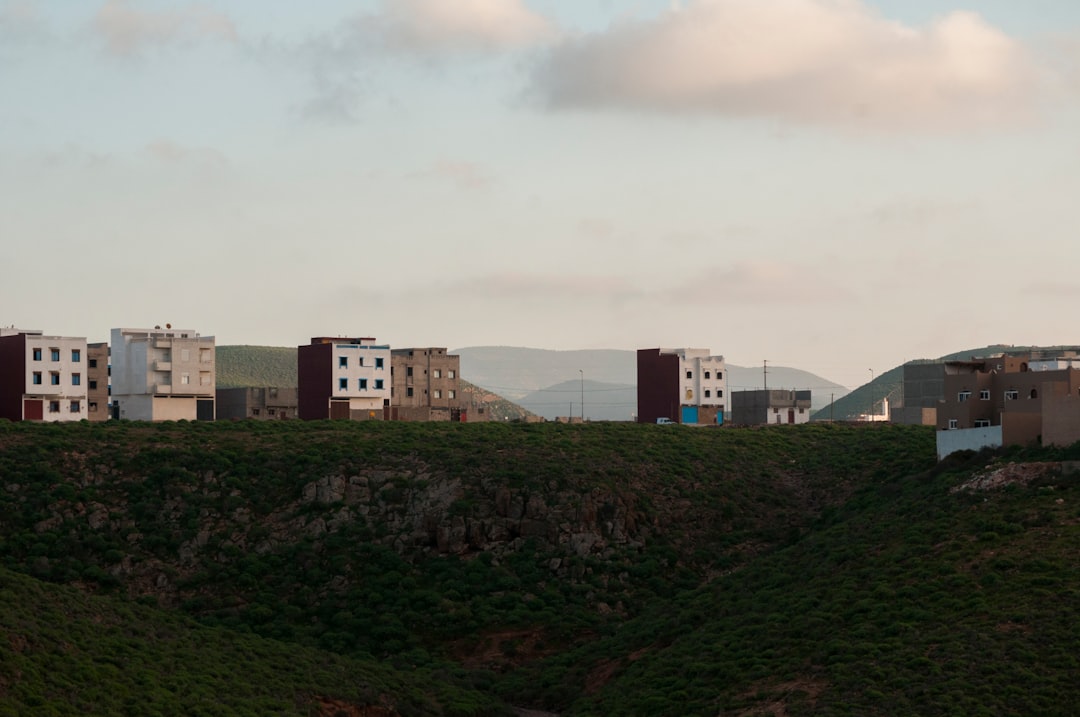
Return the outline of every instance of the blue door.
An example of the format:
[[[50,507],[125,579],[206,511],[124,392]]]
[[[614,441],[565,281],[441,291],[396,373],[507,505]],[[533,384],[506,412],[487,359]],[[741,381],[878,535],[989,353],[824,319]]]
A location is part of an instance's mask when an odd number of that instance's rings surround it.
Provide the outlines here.
[[[686,424],[698,424],[698,408],[695,406],[683,406],[681,409],[681,423]]]

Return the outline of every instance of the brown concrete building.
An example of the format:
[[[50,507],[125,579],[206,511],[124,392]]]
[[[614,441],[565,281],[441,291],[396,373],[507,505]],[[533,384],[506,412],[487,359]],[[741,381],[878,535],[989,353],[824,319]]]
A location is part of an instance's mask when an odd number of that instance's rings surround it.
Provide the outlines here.
[[[956,450],[981,448],[989,446],[1043,444],[1067,445],[1080,440],[1080,356],[1064,356],[1053,358],[1003,355],[986,359],[945,362],[944,397],[937,410],[938,452],[940,458]]]
[[[87,419],[94,422],[109,420],[110,416],[110,368],[109,347],[107,342],[95,342],[87,345],[87,398],[88,402]]]
[[[298,417],[298,388],[261,387],[217,388],[217,420],[239,420],[243,419],[264,420],[280,420]]]
[[[392,381],[390,415],[390,420],[429,421],[468,421],[468,414],[461,391],[460,370],[460,356],[448,354],[446,348],[430,347],[421,348],[394,349],[391,353],[391,366]]]
[[[904,364],[903,369],[901,396],[899,401],[890,404],[889,417],[890,422],[911,425],[937,425],[937,409],[944,395],[945,366],[943,362],[937,362],[913,362]]]

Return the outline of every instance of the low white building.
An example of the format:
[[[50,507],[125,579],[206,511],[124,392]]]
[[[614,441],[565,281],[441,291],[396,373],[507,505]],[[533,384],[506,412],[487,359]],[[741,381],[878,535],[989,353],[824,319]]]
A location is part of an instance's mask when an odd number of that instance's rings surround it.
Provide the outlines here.
[[[216,379],[215,364],[215,338],[199,336],[195,330],[173,329],[168,324],[165,329],[158,327],[149,329],[114,328],[111,333],[111,385],[114,418],[136,420],[213,420],[215,416]]]

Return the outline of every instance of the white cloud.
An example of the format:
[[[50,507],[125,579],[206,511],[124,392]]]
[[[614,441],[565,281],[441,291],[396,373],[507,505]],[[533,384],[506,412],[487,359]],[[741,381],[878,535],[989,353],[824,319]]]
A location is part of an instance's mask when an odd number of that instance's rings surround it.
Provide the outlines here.
[[[207,38],[215,38],[235,42],[237,38],[236,28],[230,18],[203,5],[195,3],[170,11],[155,12],[143,11],[132,7],[130,0],[108,0],[100,9],[94,19],[93,28],[101,36],[109,53],[121,56],[137,54],[144,46],[186,42]]]
[[[652,20],[624,20],[605,32],[568,40],[554,48],[534,77],[536,91],[551,107],[606,107],[775,117],[801,122],[858,125],[879,128],[956,128],[1019,120],[1030,110],[1038,71],[1020,44],[973,13],[953,12],[924,27],[911,27],[883,18],[859,0],[691,0],[684,6],[670,9]]]
[[[555,35],[555,28],[550,21],[528,9],[522,0],[395,0],[382,3],[382,13],[360,18],[356,21],[365,31],[373,32],[384,47],[388,49],[420,54],[467,51],[493,51],[533,45],[549,40]]]

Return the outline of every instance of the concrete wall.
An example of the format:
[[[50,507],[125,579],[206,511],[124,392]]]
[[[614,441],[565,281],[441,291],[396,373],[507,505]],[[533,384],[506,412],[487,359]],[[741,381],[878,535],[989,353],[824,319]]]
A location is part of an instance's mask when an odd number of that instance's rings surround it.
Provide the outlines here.
[[[460,384],[460,356],[448,354],[444,347],[420,348],[394,349],[392,353],[392,382],[391,405],[410,408],[420,408],[424,407],[450,409],[458,409],[463,405]],[[404,420],[425,420],[421,419],[399,419]]]
[[[681,402],[679,395],[679,371],[680,361],[677,355],[670,353],[662,353],[660,348],[642,349],[637,351],[637,422],[655,423],[657,418],[664,417],[677,421]]]
[[[216,415],[218,420],[238,420],[242,419],[265,420],[278,420],[298,417],[298,390],[294,388],[262,387],[244,387],[240,388],[217,389],[216,398]]]
[[[1068,446],[1080,440],[1080,395],[1072,394],[1047,396],[1043,404],[1043,414],[1042,441],[1044,445]]]
[[[1003,445],[1001,426],[992,426],[988,427],[954,430],[941,430],[936,433],[937,454],[940,461],[952,453],[963,450],[972,450],[977,451],[987,447],[999,447]]]

